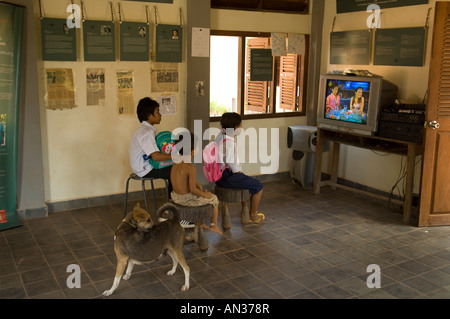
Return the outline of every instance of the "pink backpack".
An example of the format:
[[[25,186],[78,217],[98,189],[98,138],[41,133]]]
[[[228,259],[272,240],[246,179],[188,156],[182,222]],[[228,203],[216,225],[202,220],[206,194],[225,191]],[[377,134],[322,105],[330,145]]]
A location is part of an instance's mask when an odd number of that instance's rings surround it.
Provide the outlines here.
[[[223,139],[219,144],[213,141],[206,145],[202,152],[203,158],[204,163],[203,170],[205,176],[209,182],[215,182],[219,180],[222,176],[222,172],[219,155],[219,145],[223,143]]]

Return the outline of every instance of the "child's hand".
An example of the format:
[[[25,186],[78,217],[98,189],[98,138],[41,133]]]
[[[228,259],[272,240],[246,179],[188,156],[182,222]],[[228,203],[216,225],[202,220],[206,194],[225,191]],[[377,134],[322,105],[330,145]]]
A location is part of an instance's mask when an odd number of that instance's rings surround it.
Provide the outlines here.
[[[208,198],[212,198],[213,196],[214,195],[210,192],[206,191],[205,193],[205,197]]]

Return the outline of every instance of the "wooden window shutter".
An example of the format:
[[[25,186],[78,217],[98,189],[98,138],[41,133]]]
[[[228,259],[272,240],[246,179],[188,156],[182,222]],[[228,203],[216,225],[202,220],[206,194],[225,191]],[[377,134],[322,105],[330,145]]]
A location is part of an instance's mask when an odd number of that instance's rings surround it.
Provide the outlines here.
[[[297,103],[297,81],[298,59],[298,55],[294,54],[289,54],[286,56],[280,56],[280,76],[279,80],[280,92],[280,108],[288,110],[295,111]]]
[[[245,109],[250,111],[254,111],[260,113],[267,113],[268,89],[268,81],[250,81],[250,50],[258,48],[269,48],[270,44],[269,42],[270,38],[253,38],[251,39],[247,39],[246,62],[246,72],[245,95]]]

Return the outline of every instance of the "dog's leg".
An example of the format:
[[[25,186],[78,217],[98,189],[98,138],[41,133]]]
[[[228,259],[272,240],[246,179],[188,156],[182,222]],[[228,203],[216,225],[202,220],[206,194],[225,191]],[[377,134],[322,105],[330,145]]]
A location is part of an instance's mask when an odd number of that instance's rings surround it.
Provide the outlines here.
[[[127,259],[126,256],[122,255],[116,251],[117,261],[117,265],[116,272],[113,284],[111,288],[109,290],[105,290],[103,293],[104,296],[110,296],[116,289],[119,285],[121,277],[127,263]]]
[[[173,266],[171,270],[166,273],[166,275],[170,276],[174,274],[178,265],[178,260],[175,256],[174,251],[173,253],[172,249],[167,249],[167,252],[171,258],[173,262]]]
[[[190,285],[189,281],[190,273],[190,269],[186,262],[182,248],[178,249],[173,251],[174,257],[171,258],[178,260],[177,261],[177,265],[179,261],[179,263],[183,269],[185,276],[185,283],[182,287],[181,289],[182,291],[186,291],[189,289]]]
[[[130,258],[128,261],[128,266],[126,272],[126,273],[123,277],[124,280],[128,280],[131,276],[132,271],[134,266],[134,264]]]

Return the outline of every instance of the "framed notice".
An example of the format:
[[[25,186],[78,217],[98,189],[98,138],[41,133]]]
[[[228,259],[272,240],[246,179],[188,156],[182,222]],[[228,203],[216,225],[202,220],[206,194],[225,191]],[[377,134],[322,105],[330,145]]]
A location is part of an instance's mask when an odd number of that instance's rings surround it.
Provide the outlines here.
[[[85,21],[83,24],[83,33],[84,55],[84,61],[115,61],[115,24],[111,21]]]
[[[134,22],[122,22],[120,25],[120,61],[149,61],[149,43],[150,29],[148,23]]]
[[[272,81],[273,75],[273,58],[271,49],[250,49],[250,81]]]
[[[182,27],[179,25],[164,25],[160,24],[156,26],[156,62],[182,62]]]
[[[42,56],[44,61],[76,61],[76,28],[69,28],[66,19],[44,18],[41,21]]]
[[[368,65],[370,62],[370,53],[371,33],[367,30],[360,30],[358,31],[354,31],[332,32],[330,35],[330,64],[347,64]]]
[[[413,28],[387,29],[378,29],[375,33],[373,65],[407,66],[423,66],[424,61],[425,47],[426,28],[422,27],[417,27]]]
[[[337,13],[342,13],[360,11],[366,11],[368,6],[372,4],[378,5],[381,9],[397,7],[406,6],[425,4],[428,4],[428,0],[391,0],[387,1],[361,0],[336,0]]]

